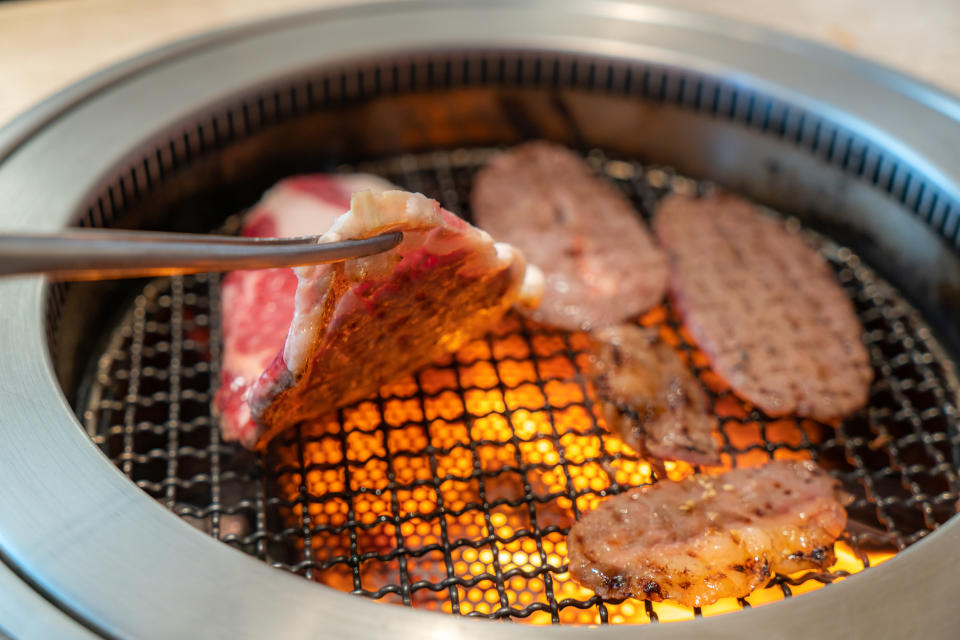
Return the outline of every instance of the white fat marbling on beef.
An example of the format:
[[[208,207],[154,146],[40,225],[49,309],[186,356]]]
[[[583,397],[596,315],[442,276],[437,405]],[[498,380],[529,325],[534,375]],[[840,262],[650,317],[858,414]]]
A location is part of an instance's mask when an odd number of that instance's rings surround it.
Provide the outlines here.
[[[331,227],[335,220],[349,208],[350,194],[359,191],[370,191],[377,193],[397,188],[385,179],[370,174],[307,174],[284,179],[268,190],[261,199],[244,217],[243,235],[254,235],[258,237],[275,237],[288,238],[323,234]],[[254,234],[245,233],[252,229]]]

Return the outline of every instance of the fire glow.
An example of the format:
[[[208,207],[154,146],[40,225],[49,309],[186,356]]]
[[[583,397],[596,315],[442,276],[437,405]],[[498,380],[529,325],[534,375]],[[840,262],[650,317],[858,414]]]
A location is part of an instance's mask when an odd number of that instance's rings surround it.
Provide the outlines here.
[[[631,599],[618,603],[600,603],[591,591],[574,583],[566,570],[566,532],[580,514],[596,507],[607,495],[653,481],[656,470],[615,437],[607,434],[581,371],[585,365],[587,337],[540,328],[511,315],[492,335],[471,343],[447,361],[381,389],[380,397],[308,425],[273,447],[271,467],[275,475],[279,497],[289,505],[282,514],[288,525],[311,533],[296,541],[305,559],[300,571],[318,582],[385,601],[453,613],[505,617],[536,624],[649,623],[693,619],[696,610],[672,602],[648,603]],[[724,466],[702,470],[712,474],[737,466],[754,466],[772,458],[809,459],[810,448],[823,440],[830,427],[792,418],[765,422],[750,419],[750,407],[733,395],[662,306],[640,318],[641,325],[655,327],[695,371],[711,394],[723,431]],[[827,574],[796,574],[783,583],[758,590],[742,601],[730,597],[699,610],[706,617],[811,591],[893,557],[892,551],[862,553],[843,540],[836,544],[837,561]],[[668,478],[681,479],[694,471],[687,463],[665,463]]]

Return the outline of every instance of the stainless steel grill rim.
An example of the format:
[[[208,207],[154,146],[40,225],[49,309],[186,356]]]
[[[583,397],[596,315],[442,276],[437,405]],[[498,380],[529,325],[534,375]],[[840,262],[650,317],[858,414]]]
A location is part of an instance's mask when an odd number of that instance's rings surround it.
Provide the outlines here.
[[[956,132],[956,101],[902,77],[832,53],[740,25],[626,3],[608,3],[585,8],[578,3],[538,3],[477,8],[417,2],[377,9],[365,6],[251,28],[191,45],[193,57],[166,52],[163,63],[140,65],[144,72],[70,107],[51,120],[41,114],[3,132],[5,149],[16,143],[0,172],[0,195],[13,206],[10,226],[52,229],[69,222],[90,194],[97,194],[146,134],[191,115],[197,104],[213,105],[259,80],[292,74],[321,60],[330,64],[353,57],[421,47],[462,47],[466,43],[563,50],[577,54],[637,56],[730,74],[783,98],[829,114],[905,159],[948,197],[929,211],[936,232],[952,233],[956,220]],[[45,299],[39,281],[30,279],[0,285],[3,298],[27,312],[4,318],[3,347],[11,361],[2,381],[11,454],[9,492],[0,497],[0,543],[8,563],[16,565],[63,609],[112,635],[128,635],[144,622],[158,638],[211,626],[231,633],[308,635],[318,628],[381,636],[427,621],[435,633],[491,633],[490,629],[399,609],[390,612],[329,592],[308,594],[281,575],[259,568],[200,536],[133,492],[124,477],[112,471],[75,427],[71,433],[68,407],[61,401],[50,366],[37,356],[44,352]],[[842,601],[857,594],[898,599],[901,607],[924,608],[928,594],[949,592],[954,527],[949,524],[873,572],[869,583],[856,577],[802,599],[723,618],[648,630],[664,637],[706,630],[729,638],[766,621],[787,633],[792,629],[843,637],[846,633],[829,613],[843,611]],[[889,607],[857,622],[863,633],[915,633],[923,625],[929,633],[946,635],[949,613],[935,600],[933,615],[918,621]],[[132,563],[143,567],[135,588],[85,580]],[[95,549],[72,544],[75,522],[109,542]],[[910,193],[907,184],[880,172],[878,178],[898,193]],[[174,575],[178,563],[193,566],[195,581],[185,582]],[[147,97],[149,108],[134,112],[114,108]],[[89,517],[93,512],[113,516],[111,531]],[[115,137],[95,137],[107,114]],[[34,537],[37,530],[60,531],[57,539]],[[709,157],[721,173],[729,169],[718,157]],[[177,87],[161,95],[151,91],[151,86]],[[627,632],[608,628],[597,633],[621,636]],[[418,43],[403,38],[417,26]],[[43,211],[42,217],[26,219],[26,212]],[[205,612],[178,606],[186,600]],[[528,629],[511,629],[512,635],[535,633]],[[930,191],[912,194],[921,203]]]

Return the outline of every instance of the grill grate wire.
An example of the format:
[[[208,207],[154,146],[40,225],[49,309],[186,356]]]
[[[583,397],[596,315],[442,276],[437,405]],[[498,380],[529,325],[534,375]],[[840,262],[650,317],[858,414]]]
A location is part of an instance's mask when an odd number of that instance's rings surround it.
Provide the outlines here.
[[[210,407],[220,374],[219,276],[210,273],[149,282],[115,330],[97,364],[82,418],[91,438],[135,484],[199,529],[272,565],[365,597],[465,615],[543,623],[653,622],[692,618],[761,604],[820,587],[885,559],[929,533],[958,511],[958,388],[952,365],[917,312],[851,252],[787,219],[788,228],[804,235],[830,262],[861,316],[875,374],[869,406],[835,428],[803,419],[770,420],[735,397],[709,367],[667,304],[639,318],[676,346],[707,389],[721,424],[725,466],[757,464],[772,458],[812,458],[840,478],[855,500],[848,508],[851,523],[838,546],[839,561],[829,572],[782,576],[747,598],[691,610],[669,602],[604,601],[573,583],[567,574],[564,537],[574,520],[606,496],[657,479],[659,472],[602,429],[580,370],[587,347],[583,335],[561,332],[511,316],[496,330],[442,362],[384,388],[378,397],[341,410],[336,416],[302,425],[277,439],[262,458],[221,440]],[[375,173],[437,199],[450,209],[467,215],[471,177],[495,149],[463,149],[390,158],[343,169]],[[595,149],[586,156],[591,165],[619,185],[647,218],[665,192],[711,190],[666,168],[610,158]],[[676,479],[692,471],[688,465],[666,463],[666,474]]]

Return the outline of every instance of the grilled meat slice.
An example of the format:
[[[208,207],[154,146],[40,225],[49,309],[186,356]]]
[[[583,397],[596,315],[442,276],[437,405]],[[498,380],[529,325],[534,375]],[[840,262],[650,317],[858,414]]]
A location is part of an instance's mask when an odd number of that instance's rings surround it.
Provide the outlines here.
[[[667,267],[663,253],[656,247],[645,225],[628,200],[611,184],[595,175],[582,159],[565,148],[544,142],[533,142],[518,146],[496,157],[476,177],[471,196],[472,210],[476,223],[502,241],[509,242],[523,251],[529,262],[541,268],[545,275],[545,289],[541,304],[531,314],[535,320],[570,330],[595,328],[618,323],[642,313],[659,303],[666,289]]]
[[[294,296],[298,280],[291,267],[250,271],[231,272],[224,277],[221,287],[223,352],[221,382],[216,394],[215,402],[220,418],[221,432],[226,440],[250,441],[257,428],[250,415],[247,401],[250,388],[283,346],[294,312]],[[310,174],[284,179],[267,191],[259,202],[245,216],[241,233],[248,237],[292,237],[321,234],[328,230],[338,216],[349,208],[353,191],[370,190],[378,193],[395,187],[381,178],[365,174],[345,175]]]
[[[247,446],[262,446],[278,432],[300,421],[316,417],[375,394],[383,383],[415,370],[452,351],[489,329],[515,301],[532,296],[523,255],[508,244],[494,243],[490,236],[421,195],[391,190],[378,195],[367,192],[352,195],[351,210],[340,217],[320,241],[326,242],[369,237],[391,231],[404,232],[402,244],[388,252],[335,264],[297,268],[295,311],[283,349],[251,388],[249,403],[257,429],[243,441]]]
[[[688,606],[705,606],[725,597],[743,597],[767,583],[774,574],[810,569],[827,569],[834,561],[833,543],[843,531],[847,520],[839,483],[811,462],[773,461],[761,467],[737,469],[717,476],[696,475],[678,482],[664,480],[609,499],[574,525],[567,538],[571,577],[606,598],[633,597],[658,601],[669,598]]]
[[[669,345],[659,339],[655,331],[628,324],[597,330],[591,334],[591,370],[593,386],[610,429],[621,436],[625,442],[641,454],[664,460],[682,460],[694,464],[719,465],[721,461],[718,443],[713,434],[717,421],[710,415],[708,401],[699,383]]]
[[[851,303],[824,260],[797,235],[788,233],[785,226],[743,199],[730,195],[719,195],[699,200],[673,194],[660,203],[653,226],[669,257],[671,268],[671,294],[688,330],[710,359],[712,366],[738,394],[771,416],[794,414],[824,421],[842,418],[865,405],[873,373],[861,337],[863,330]]]

